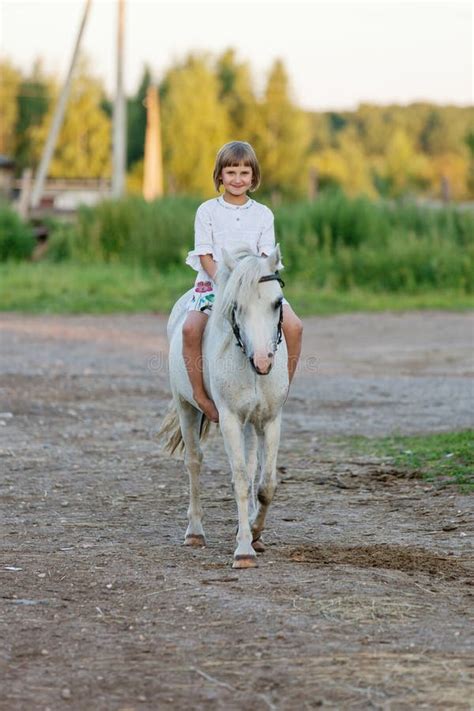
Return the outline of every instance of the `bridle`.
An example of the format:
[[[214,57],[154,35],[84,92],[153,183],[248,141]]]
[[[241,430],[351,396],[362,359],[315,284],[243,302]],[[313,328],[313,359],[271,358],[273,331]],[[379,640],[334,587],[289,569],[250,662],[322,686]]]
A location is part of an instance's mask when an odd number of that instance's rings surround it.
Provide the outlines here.
[[[240,347],[245,356],[249,357],[251,364],[255,368],[252,359],[247,353],[245,345],[242,340],[239,326],[236,319],[237,304],[234,303],[231,314],[231,324],[234,335],[236,339],[236,345]],[[282,340],[283,305],[281,301],[279,308],[280,309],[279,320],[277,330],[277,337],[274,346],[274,352],[276,352],[278,346]],[[277,272],[261,277],[257,283],[262,283],[272,281],[278,281],[282,288],[286,285],[281,278],[278,271]]]

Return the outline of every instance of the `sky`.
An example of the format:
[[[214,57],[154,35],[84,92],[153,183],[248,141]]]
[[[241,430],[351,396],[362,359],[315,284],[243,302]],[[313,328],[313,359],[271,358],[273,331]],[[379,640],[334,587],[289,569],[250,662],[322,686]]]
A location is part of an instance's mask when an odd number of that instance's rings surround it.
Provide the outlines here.
[[[382,104],[411,102],[421,100],[444,104],[473,105],[473,5],[466,0],[416,0],[330,1],[220,0],[216,3],[197,0],[126,0],[125,83],[128,94],[136,93],[145,62],[149,65],[158,81],[170,65],[192,51],[219,53],[229,47],[236,48],[238,58],[250,63],[258,90],[262,89],[272,62],[277,58],[283,59],[290,77],[294,99],[302,108],[315,110],[352,109],[362,102]],[[85,0],[0,0],[0,54],[27,72],[36,57],[43,57],[45,69],[61,76],[66,75]],[[116,20],[116,0],[93,0],[83,40],[83,47],[96,74],[102,77],[109,92],[114,88]]]

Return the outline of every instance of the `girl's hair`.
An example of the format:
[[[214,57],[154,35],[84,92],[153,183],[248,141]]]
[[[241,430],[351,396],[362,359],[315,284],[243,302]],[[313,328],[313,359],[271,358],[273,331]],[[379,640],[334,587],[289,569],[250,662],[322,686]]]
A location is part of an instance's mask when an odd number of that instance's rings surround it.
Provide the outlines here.
[[[254,150],[248,142],[240,141],[234,141],[224,144],[217,153],[213,174],[214,186],[218,192],[222,183],[221,175],[223,168],[242,164],[252,168],[252,179],[250,191],[256,190],[260,184],[260,169],[256,155]]]

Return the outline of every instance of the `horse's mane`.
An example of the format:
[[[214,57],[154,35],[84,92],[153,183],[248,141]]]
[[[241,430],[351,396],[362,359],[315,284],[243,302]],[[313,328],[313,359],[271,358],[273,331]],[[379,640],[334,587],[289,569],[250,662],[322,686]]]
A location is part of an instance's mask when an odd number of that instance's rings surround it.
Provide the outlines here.
[[[217,318],[222,317],[229,319],[234,303],[245,304],[255,297],[255,288],[263,273],[263,259],[255,254],[249,247],[243,247],[232,252],[231,256],[238,262],[233,270],[229,270],[223,260],[219,267],[216,279],[218,287],[213,312]]]

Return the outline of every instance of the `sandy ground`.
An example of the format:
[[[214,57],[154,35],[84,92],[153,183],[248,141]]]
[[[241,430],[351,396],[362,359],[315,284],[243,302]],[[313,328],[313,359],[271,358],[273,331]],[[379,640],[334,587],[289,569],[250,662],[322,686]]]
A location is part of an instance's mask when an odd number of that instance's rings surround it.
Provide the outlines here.
[[[280,485],[268,518],[267,548],[256,571],[232,571],[236,514],[226,459],[218,435],[208,444],[202,482],[208,548],[191,550],[181,545],[186,523],[187,483],[182,464],[160,454],[155,435],[168,401],[165,319],[157,316],[53,317],[0,316],[0,461],[1,541],[0,570],[0,710],[62,709],[138,711],[142,709],[470,709],[474,698],[472,500],[450,488],[442,488],[395,470],[386,462],[351,455],[337,442],[344,436],[446,431],[473,426],[473,318],[466,314],[426,313],[359,315],[306,319],[303,361],[286,407],[279,463]]]

